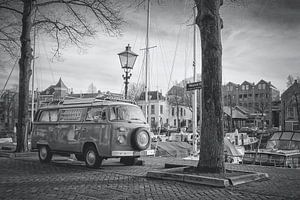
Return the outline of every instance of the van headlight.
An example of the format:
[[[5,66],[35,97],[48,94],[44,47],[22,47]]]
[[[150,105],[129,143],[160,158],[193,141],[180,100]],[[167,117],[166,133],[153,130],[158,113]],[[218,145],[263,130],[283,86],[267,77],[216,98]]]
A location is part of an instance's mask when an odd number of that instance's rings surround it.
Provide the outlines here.
[[[119,143],[120,144],[124,144],[126,140],[126,137],[123,135],[119,135],[117,139],[117,140]]]

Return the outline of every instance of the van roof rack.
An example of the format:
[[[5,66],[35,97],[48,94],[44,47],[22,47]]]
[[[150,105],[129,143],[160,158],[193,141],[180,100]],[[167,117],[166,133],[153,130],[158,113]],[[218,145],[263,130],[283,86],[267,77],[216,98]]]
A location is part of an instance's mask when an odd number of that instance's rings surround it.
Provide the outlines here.
[[[136,104],[136,102],[131,100],[121,99],[123,98],[117,98],[106,95],[102,95],[95,98],[80,98],[64,100],[62,104],[65,105],[83,104],[92,104],[97,102],[110,101],[126,102],[127,103]]]
[[[125,102],[128,103],[135,104],[137,103],[133,100],[132,100],[121,98],[114,97],[110,95],[101,95],[103,96],[98,96],[97,95],[96,100],[100,100],[113,101]]]

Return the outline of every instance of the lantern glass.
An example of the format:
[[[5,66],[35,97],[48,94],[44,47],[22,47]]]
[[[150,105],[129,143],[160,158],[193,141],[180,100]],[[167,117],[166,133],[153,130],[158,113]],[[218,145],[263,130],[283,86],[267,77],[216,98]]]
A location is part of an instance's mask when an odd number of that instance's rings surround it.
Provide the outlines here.
[[[126,68],[133,69],[133,67],[135,63],[136,59],[138,55],[134,53],[131,51],[131,47],[129,45],[127,46],[125,51],[118,54],[119,56],[120,61],[121,65],[122,68]]]

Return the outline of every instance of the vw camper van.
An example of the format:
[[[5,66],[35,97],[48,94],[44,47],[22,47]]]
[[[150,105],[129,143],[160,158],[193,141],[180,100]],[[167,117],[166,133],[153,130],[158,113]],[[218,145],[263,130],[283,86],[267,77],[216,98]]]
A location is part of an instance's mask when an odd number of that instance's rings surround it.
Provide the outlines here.
[[[121,158],[120,162],[130,165],[134,164],[139,156],[147,156],[154,155],[154,150],[151,149],[151,141],[149,132],[150,128],[146,121],[143,113],[140,107],[131,103],[106,99],[81,99],[79,100],[68,100],[56,105],[50,105],[39,109],[36,114],[32,132],[32,148],[38,150],[39,160],[43,163],[50,162],[53,154],[69,155],[74,153],[78,161],[85,161],[87,167],[92,168],[98,168],[101,164],[103,159],[112,158]]]

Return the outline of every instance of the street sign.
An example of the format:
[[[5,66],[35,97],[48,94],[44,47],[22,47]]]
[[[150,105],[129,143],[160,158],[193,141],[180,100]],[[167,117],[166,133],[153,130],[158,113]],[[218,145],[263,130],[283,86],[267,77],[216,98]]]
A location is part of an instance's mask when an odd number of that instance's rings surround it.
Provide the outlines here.
[[[186,90],[189,91],[196,90],[197,89],[201,89],[202,87],[202,82],[200,81],[198,82],[188,83],[186,87]]]

